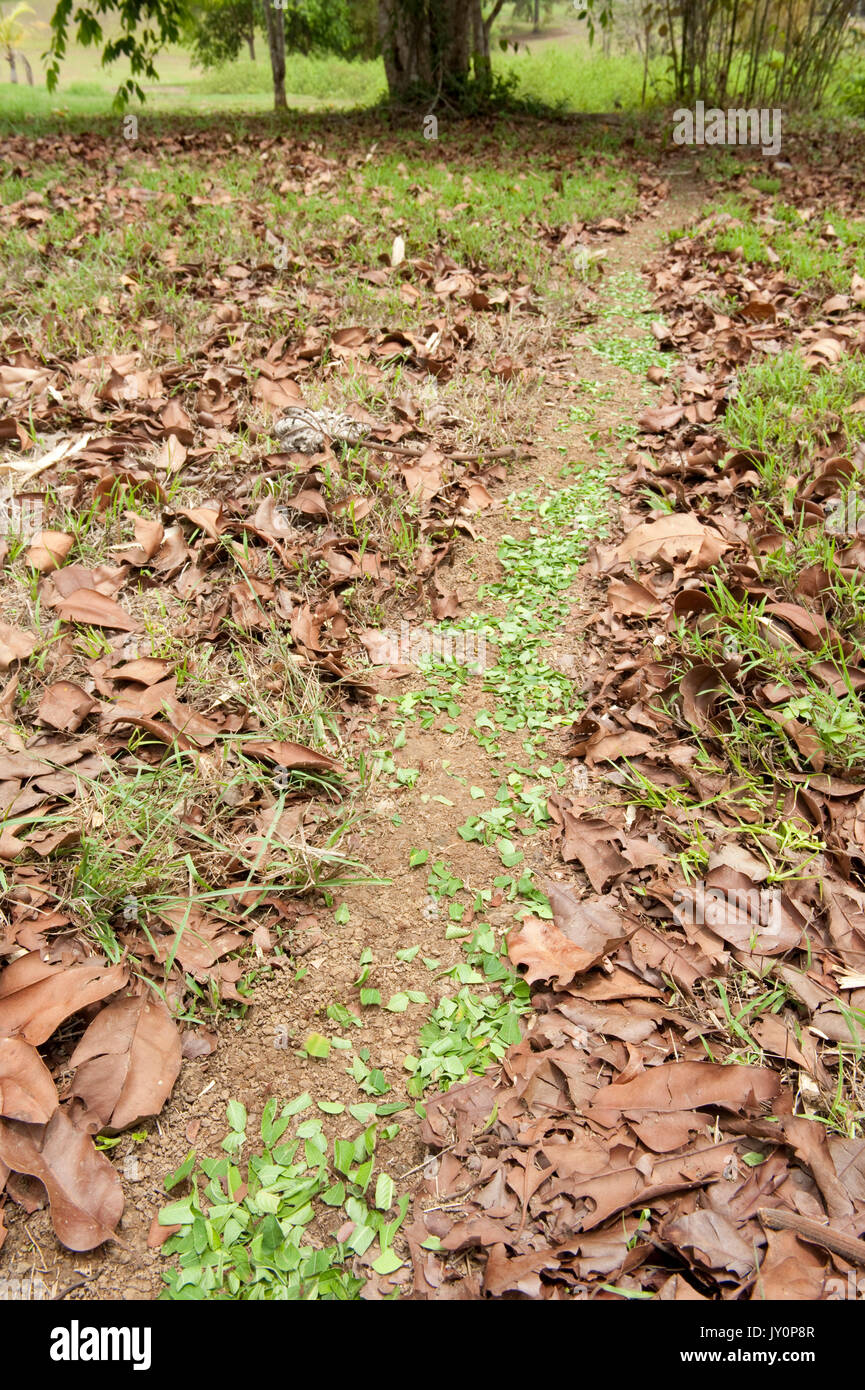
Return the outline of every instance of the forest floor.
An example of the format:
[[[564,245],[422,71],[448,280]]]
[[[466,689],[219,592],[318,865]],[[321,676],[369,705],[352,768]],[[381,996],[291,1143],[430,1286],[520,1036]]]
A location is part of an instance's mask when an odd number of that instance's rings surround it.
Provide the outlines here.
[[[848,1287],[865,1221],[865,883],[864,579],[857,490],[865,436],[865,231],[861,181],[842,135],[792,145],[780,164],[683,155],[592,125],[597,151],[564,149],[559,126],[461,128],[428,146],[417,133],[373,133],[371,125],[290,139],[260,129],[167,131],[135,143],[96,135],[7,140],[0,436],[15,495],[3,554],[0,1015],[0,1275],[22,1296],[444,1298],[827,1298]],[[298,403],[353,412],[380,442],[303,457],[278,452],[271,425]]]

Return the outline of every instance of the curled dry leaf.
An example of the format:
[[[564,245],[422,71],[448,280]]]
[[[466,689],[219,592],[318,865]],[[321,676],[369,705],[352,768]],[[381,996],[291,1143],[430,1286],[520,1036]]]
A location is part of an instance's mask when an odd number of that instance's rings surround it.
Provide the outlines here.
[[[142,1118],[160,1113],[178,1075],[181,1062],[181,1039],[176,1024],[164,1003],[157,996],[142,995],[114,1000],[103,1008],[89,1026],[69,1061],[69,1068],[78,1068],[69,1093],[83,1100],[88,1110],[99,1118],[99,1129],[122,1130]]]
[[[261,741],[253,740],[242,743],[242,750],[245,754],[259,758],[290,770],[311,769],[337,770],[339,764],[328,756],[294,742],[286,741]]]
[[[27,551],[27,563],[41,572],[51,571],[58,568],[63,564],[74,544],[74,537],[66,533],[54,531],[41,531],[33,539]]]
[[[159,551],[164,538],[164,527],[160,521],[146,518],[134,513],[126,512],[127,517],[133,521],[135,543],[130,546],[117,548],[116,557],[118,561],[140,567],[147,565]]]
[[[14,661],[25,660],[31,655],[38,645],[38,639],[35,635],[28,633],[13,625],[0,621],[0,670],[7,670]]]
[[[19,1037],[36,1046],[46,1041],[65,1018],[119,990],[127,982],[128,972],[122,964],[108,967],[98,963],[67,966],[60,962],[44,962],[38,951],[32,951],[9,964],[0,976],[0,1035]]]
[[[13,1172],[37,1177],[47,1191],[54,1230],[62,1244],[74,1251],[91,1250],[112,1237],[122,1214],[124,1202],[120,1180],[111,1162],[95,1149],[90,1136],[75,1128],[64,1109],[58,1107],[46,1125],[0,1119],[0,1163],[5,1163]]]

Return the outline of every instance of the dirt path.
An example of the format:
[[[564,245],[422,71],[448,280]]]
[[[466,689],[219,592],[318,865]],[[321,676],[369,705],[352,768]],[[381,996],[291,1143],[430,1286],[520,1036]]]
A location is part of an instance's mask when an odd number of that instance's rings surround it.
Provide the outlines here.
[[[494,934],[496,953],[519,908],[544,876],[570,877],[552,848],[549,827],[534,825],[532,810],[573,779],[573,767],[560,758],[569,716],[556,691],[579,690],[589,674],[580,636],[599,604],[599,587],[581,564],[597,537],[616,534],[617,511],[609,480],[620,474],[633,421],[656,390],[646,384],[644,353],[653,350],[647,319],[640,316],[640,268],[664,231],[682,224],[696,208],[696,198],[675,195],[654,215],[611,244],[594,297],[595,325],[572,339],[573,367],[550,375],[532,457],[513,471],[495,504],[479,516],[477,540],[461,542],[452,572],[440,577],[462,597],[460,617],[487,638],[486,670],[469,677],[444,668],[379,681],[380,702],[359,713],[355,748],[366,760],[367,784],[349,840],[340,846],[363,863],[370,879],[313,906],[302,902],[293,930],[294,965],[283,955],[265,969],[248,1020],[221,1024],[219,1047],[211,1057],[186,1061],[173,1096],[143,1144],[126,1134],[112,1156],[123,1174],[127,1205],[122,1228],[126,1246],[58,1259],[45,1212],[29,1217],[14,1272],[39,1274],[49,1287],[74,1298],[154,1297],[160,1289],[160,1254],[146,1248],[147,1232],[164,1197],[163,1176],[181,1163],[190,1147],[218,1155],[228,1100],[241,1100],[252,1116],[252,1135],[268,1097],[290,1098],[304,1091],[342,1113],[324,1116],[325,1134],[353,1138],[359,1127],[348,1106],[406,1102],[407,1058],[419,1058],[419,1036],[430,1015],[466,987],[500,1001],[463,949],[478,930]],[[393,1176],[398,1193],[413,1190],[425,1157],[410,1099],[391,1122],[401,1127],[377,1153],[377,1165]],[[532,604],[544,630],[532,636],[507,624]],[[333,1043],[327,1058],[309,1058],[300,1049],[311,1033],[323,1034]],[[488,592],[504,578],[497,552],[504,536],[511,536],[504,594]],[[528,695],[538,710],[539,728],[527,728],[519,714]],[[502,821],[480,821],[482,838],[465,838],[474,818],[498,811]],[[360,988],[378,990],[381,1004],[360,1005]],[[537,509],[546,497],[553,499],[546,518]]]

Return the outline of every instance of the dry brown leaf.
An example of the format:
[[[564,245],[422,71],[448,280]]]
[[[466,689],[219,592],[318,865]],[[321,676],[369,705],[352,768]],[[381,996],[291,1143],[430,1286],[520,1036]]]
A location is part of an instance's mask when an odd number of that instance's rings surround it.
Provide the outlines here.
[[[57,1092],[50,1073],[34,1047],[20,1038],[0,1037],[0,1115],[30,1124],[45,1124],[58,1106]]]
[[[0,1036],[17,1036],[36,1046],[46,1041],[65,1018],[121,989],[127,980],[128,972],[122,964],[108,967],[97,962],[72,966],[44,961],[38,951],[32,951],[8,964],[0,976]]]
[[[7,670],[14,661],[28,659],[38,645],[38,638],[34,635],[30,634],[15,626],[0,621],[0,670]]]
[[[713,567],[725,552],[730,549],[730,544],[715,530],[706,526],[692,515],[676,513],[654,521],[643,522],[636,526],[617,547],[615,554],[617,561],[628,563],[633,560],[638,563],[660,560],[669,565],[680,562],[693,569],[705,569]]]
[[[46,1125],[26,1124],[19,1121],[0,1119],[0,1160],[14,1172],[33,1176],[43,1183],[48,1195],[54,1229],[62,1244],[74,1251],[90,1250],[111,1239],[122,1214],[124,1202],[119,1176],[106,1156],[96,1151],[91,1137],[74,1127],[64,1109],[59,1108]]]
[[[293,770],[308,769],[317,769],[336,770],[340,765],[328,756],[294,742],[273,740],[268,741],[248,740],[242,744],[243,752],[247,755],[260,758],[284,768]]]
[[[734,1111],[753,1108],[775,1099],[781,1090],[778,1075],[767,1069],[739,1065],[723,1066],[705,1062],[672,1062],[649,1068],[634,1080],[623,1085],[613,1084],[600,1088],[594,1097],[592,1112],[603,1111],[609,1114],[694,1110],[708,1105]]]
[[[96,590],[82,587],[75,589],[70,596],[59,600],[56,605],[57,611],[62,619],[90,625],[131,632],[142,631],[142,624],[130,616],[117,602]]]
[[[66,533],[54,531],[40,531],[33,539],[28,548],[27,563],[41,572],[51,571],[58,568],[63,564],[74,544],[74,537]]]
[[[72,682],[61,680],[48,687],[45,691],[39,703],[38,714],[41,721],[63,732],[71,733],[77,730],[92,711],[98,707],[98,702],[89,695],[78,685]]]
[[[553,923],[532,917],[526,917],[519,928],[510,930],[507,942],[508,954],[514,965],[527,967],[524,977],[529,983],[539,980],[549,980],[561,989],[578,974],[582,974],[593,966],[604,952],[596,950],[586,950],[573,943]]]
[[[77,1069],[69,1093],[83,1100],[89,1112],[98,1117],[100,1130],[121,1131],[141,1119],[159,1113],[172,1089],[181,1065],[181,1038],[175,1022],[164,1003],[154,994],[113,1000],[101,1010],[87,1029],[68,1063],[70,1069]]]

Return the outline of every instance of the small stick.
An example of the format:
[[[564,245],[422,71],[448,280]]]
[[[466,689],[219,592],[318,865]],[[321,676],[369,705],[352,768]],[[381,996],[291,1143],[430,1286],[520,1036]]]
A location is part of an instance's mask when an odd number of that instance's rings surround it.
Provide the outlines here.
[[[88,1283],[88,1279],[81,1279],[71,1284],[52,1296],[52,1301],[61,1301],[70,1293],[79,1288],[84,1286]]]
[[[837,1231],[831,1227],[784,1210],[760,1208],[757,1213],[759,1219],[763,1226],[771,1230],[790,1230],[805,1239],[821,1246],[851,1263],[865,1267],[865,1242]]]
[[[402,1180],[426,1167],[431,1162],[441,1155],[449,1152],[456,1147],[460,1140],[455,1140],[445,1148],[439,1150],[435,1153],[431,1153],[419,1164],[403,1173],[398,1175],[398,1181]]]

